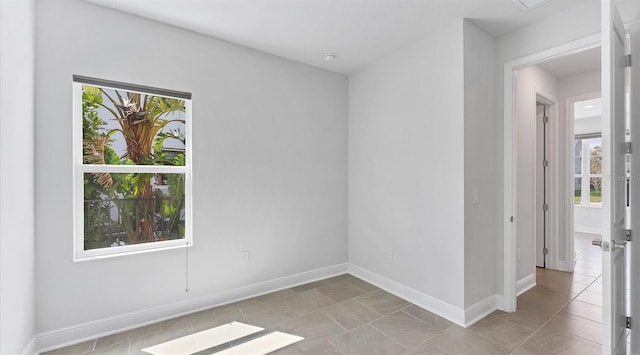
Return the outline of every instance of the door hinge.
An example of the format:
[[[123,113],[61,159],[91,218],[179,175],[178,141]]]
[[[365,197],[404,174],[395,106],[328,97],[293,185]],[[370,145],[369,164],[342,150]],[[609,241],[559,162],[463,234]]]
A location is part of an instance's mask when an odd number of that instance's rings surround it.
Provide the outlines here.
[[[625,231],[626,239],[626,241],[631,241],[632,239],[632,231],[633,230],[629,229]]]
[[[546,124],[549,122],[549,118],[548,116],[544,116],[543,119],[543,123]]]
[[[632,152],[632,142],[625,142],[624,145],[625,154],[631,154]]]
[[[543,207],[543,211],[547,211],[549,210],[549,206],[548,204],[544,204]]]
[[[626,317],[626,327],[627,329],[631,329],[632,325],[632,322],[631,317]]]
[[[509,220],[512,224],[514,221],[514,216],[510,216]]]
[[[543,167],[547,167],[549,166],[549,162],[548,160],[544,160],[543,163]]]
[[[631,67],[632,62],[631,59],[631,55],[629,54],[630,55],[625,55],[625,67]]]
[[[548,255],[549,253],[549,252],[548,248],[543,248],[543,255]]]

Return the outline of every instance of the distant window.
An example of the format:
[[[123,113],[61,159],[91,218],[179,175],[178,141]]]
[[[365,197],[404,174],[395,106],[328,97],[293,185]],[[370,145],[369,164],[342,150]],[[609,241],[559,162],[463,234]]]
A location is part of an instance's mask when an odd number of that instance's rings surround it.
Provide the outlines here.
[[[74,157],[75,219],[74,260],[80,260],[192,245],[191,220],[191,154],[190,147],[191,105],[190,94],[82,77],[74,76]]]
[[[602,141],[601,136],[597,134],[598,135],[576,136],[574,144],[574,201],[576,204],[589,205],[601,205],[602,199]]]

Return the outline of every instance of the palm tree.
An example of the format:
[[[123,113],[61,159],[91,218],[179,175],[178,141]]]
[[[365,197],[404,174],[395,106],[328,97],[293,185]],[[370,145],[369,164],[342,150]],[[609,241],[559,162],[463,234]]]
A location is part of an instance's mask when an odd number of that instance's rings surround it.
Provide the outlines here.
[[[166,135],[161,134],[164,127],[171,122],[184,122],[184,120],[166,119],[167,114],[186,110],[184,100],[124,91],[113,90],[110,94],[106,89],[98,88],[101,95],[107,98],[111,105],[105,104],[101,98],[95,102],[112,114],[115,120],[119,122],[119,127],[99,136],[96,141],[84,142],[85,147],[90,146],[94,149],[85,149],[85,157],[87,155],[104,159],[105,146],[110,142],[111,136],[117,132],[122,133],[127,149],[120,159],[131,162],[137,165],[160,165],[168,163],[154,154],[154,141],[167,139]],[[142,216],[136,219],[135,223],[127,229],[130,244],[154,241],[155,209],[155,199],[151,180],[152,174],[135,174],[131,180],[133,195],[141,201],[142,207]],[[113,185],[111,174],[104,173],[96,175],[96,180],[109,190]]]

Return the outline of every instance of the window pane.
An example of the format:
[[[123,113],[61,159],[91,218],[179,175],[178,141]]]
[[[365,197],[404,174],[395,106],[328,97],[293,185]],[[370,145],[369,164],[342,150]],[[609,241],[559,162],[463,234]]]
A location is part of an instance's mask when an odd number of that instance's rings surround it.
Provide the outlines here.
[[[582,158],[580,157],[574,157],[574,174],[578,174],[578,175],[582,173]]]
[[[166,174],[86,173],[84,177],[84,250],[144,243],[185,238],[185,175],[176,173]]]
[[[590,178],[590,202],[593,203],[601,203],[602,201],[602,178],[598,177],[594,177]]]
[[[147,94],[142,94],[125,90],[119,90],[83,85],[82,90],[83,164],[96,164],[119,165],[125,164],[146,165],[178,165],[174,158],[180,153],[185,154],[186,133],[185,124],[185,100]]]
[[[581,203],[581,185],[582,179],[579,177],[575,177],[574,180],[574,203],[578,204]]]
[[[574,148],[574,156],[579,157],[581,156],[582,152],[582,139],[578,138],[575,139]]]

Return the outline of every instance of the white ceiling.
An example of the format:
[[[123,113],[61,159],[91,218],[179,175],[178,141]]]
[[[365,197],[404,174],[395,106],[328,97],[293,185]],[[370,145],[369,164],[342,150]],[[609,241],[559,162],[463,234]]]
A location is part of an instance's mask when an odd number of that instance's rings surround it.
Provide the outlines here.
[[[597,47],[592,49],[581,52],[571,55],[558,58],[537,64],[558,79],[562,79],[568,77],[593,71],[600,70],[601,66],[601,47]]]
[[[602,111],[601,102],[601,98],[597,98],[593,99],[580,101],[574,103],[574,119],[581,119],[595,117],[600,117]]]
[[[194,31],[304,63],[343,73],[348,73],[381,56],[418,40],[454,18],[468,18],[494,36],[498,36],[567,8],[588,0],[552,0],[526,12],[511,0],[86,0],[91,2]],[[324,55],[328,53],[336,54],[336,61],[324,62]],[[639,4],[639,0],[620,0]]]

